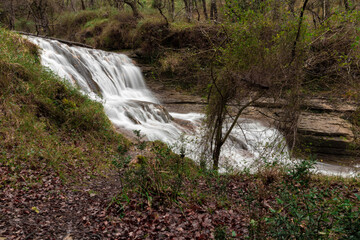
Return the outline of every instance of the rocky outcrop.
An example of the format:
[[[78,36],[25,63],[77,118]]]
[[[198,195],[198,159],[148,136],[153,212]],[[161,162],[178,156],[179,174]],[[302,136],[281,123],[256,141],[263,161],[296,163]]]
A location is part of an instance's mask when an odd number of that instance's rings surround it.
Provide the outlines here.
[[[302,111],[298,123],[298,128],[299,146],[300,150],[317,154],[348,155],[352,155],[357,154],[355,150],[357,145],[356,141],[355,126],[353,126],[349,120],[352,114],[357,110],[357,106],[355,102],[345,102],[344,100],[338,99],[313,98],[305,101],[304,102],[301,107]],[[283,101],[275,101],[271,99],[262,99],[255,103],[255,107],[247,114],[255,116],[257,111],[263,117],[270,119],[273,123],[277,119],[276,115],[281,115],[282,108],[286,103]]]
[[[299,139],[300,137],[300,143],[303,147],[311,149],[313,152],[317,153],[334,154],[338,155],[351,154],[351,145],[354,141],[354,137],[353,128],[352,124],[347,120],[343,119],[339,114],[334,112],[330,113],[321,113],[303,112],[299,118],[298,129]]]

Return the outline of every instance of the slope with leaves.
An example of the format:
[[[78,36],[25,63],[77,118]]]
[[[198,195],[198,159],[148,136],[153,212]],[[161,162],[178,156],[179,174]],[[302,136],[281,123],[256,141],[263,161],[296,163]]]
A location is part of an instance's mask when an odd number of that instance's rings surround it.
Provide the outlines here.
[[[0,28],[0,47],[1,51],[0,64],[0,189],[9,184],[18,181],[32,182],[41,181],[41,174],[55,173],[64,179],[70,176],[74,178],[85,173],[96,172],[106,167],[108,163],[115,154],[119,145],[127,144],[126,140],[120,135],[114,132],[111,125],[104,112],[101,104],[90,100],[76,89],[68,85],[53,73],[41,66],[37,53],[37,47],[19,36]]]

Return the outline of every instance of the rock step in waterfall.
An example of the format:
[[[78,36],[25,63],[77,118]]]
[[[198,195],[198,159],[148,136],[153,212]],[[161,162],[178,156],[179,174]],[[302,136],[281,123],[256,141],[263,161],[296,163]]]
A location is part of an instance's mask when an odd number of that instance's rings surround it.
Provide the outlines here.
[[[41,48],[41,63],[73,85],[78,87],[85,94],[96,101],[102,102],[106,113],[114,125],[119,128],[124,128],[131,131],[139,130],[150,140],[160,140],[179,148],[186,148],[186,155],[195,159],[199,155],[200,141],[199,137],[202,133],[200,124],[203,114],[197,113],[168,113],[158,100],[147,87],[140,70],[126,55],[98,50],[66,45],[57,41],[35,37],[26,37]],[[255,169],[258,164],[267,161],[274,161],[285,162],[290,159],[284,139],[276,129],[264,125],[259,121],[248,119],[239,119],[239,127],[234,129],[229,139],[223,148],[221,159],[222,169],[235,168],[246,168]],[[186,122],[193,127],[184,127],[178,124],[180,122]]]

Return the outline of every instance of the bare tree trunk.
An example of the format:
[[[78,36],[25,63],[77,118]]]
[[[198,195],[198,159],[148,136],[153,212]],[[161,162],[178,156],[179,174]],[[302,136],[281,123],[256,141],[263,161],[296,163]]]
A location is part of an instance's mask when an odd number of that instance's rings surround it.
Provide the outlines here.
[[[9,25],[9,29],[14,30],[15,26],[15,13],[13,4],[13,0],[10,0],[10,8],[8,20],[9,20],[8,25]]]
[[[343,0],[346,12],[347,11],[349,10],[349,5],[348,0]]]
[[[199,22],[200,20],[200,13],[198,9],[197,0],[193,0],[194,8],[195,6],[195,11],[196,11],[198,16],[197,19]]]
[[[218,170],[219,168],[219,162],[220,158],[221,148],[223,144],[221,140],[221,134],[222,128],[221,130],[222,122],[219,129],[218,127],[218,133],[216,137],[215,144],[215,148],[213,152],[213,170]],[[220,132],[220,136],[219,134]]]
[[[191,22],[192,18],[191,5],[190,7],[191,3],[191,0],[183,0],[185,5],[186,17],[188,22]]]
[[[317,28],[317,22],[316,19],[317,21],[316,17],[315,12],[312,12],[312,18],[315,29]]]
[[[290,62],[290,64],[293,62],[296,56],[296,46],[300,36],[301,28],[303,20],[304,13],[306,8],[306,6],[309,0],[304,0],[303,6],[300,14],[300,18],[298,28],[297,35],[293,45],[292,54],[292,58]]]
[[[125,0],[124,3],[125,3],[131,7],[133,14],[134,17],[137,18],[141,18],[141,15],[137,7],[137,1],[135,0]]]
[[[208,17],[206,5],[206,0],[202,0],[203,11],[205,18],[205,20],[208,20]]]
[[[175,19],[175,2],[176,1],[172,0],[170,2],[170,15],[173,22]]]
[[[169,22],[167,18],[164,14],[162,10],[165,8],[166,4],[166,3],[160,0],[155,0],[153,4],[154,7],[157,8],[160,14],[164,19],[166,23],[166,26],[169,26]]]
[[[192,0],[188,0],[189,12],[188,11],[190,22],[193,20],[193,4]]]
[[[29,11],[30,10],[35,23],[37,35],[38,34],[44,33],[46,35],[50,33],[51,31],[49,24],[48,13],[50,9],[51,11],[51,7],[49,4],[48,0],[35,0],[28,4]]]
[[[217,8],[216,0],[211,0],[210,13],[210,19],[215,22],[217,22],[218,19]]]
[[[75,12],[76,11],[74,7],[73,1],[71,0],[67,0],[67,4],[66,5],[68,6],[70,2],[70,5],[73,11]]]
[[[329,0],[323,0],[322,4],[323,12],[323,20],[326,20],[330,15],[330,5]]]
[[[82,11],[83,10],[87,9],[86,8],[84,0],[81,0]]]

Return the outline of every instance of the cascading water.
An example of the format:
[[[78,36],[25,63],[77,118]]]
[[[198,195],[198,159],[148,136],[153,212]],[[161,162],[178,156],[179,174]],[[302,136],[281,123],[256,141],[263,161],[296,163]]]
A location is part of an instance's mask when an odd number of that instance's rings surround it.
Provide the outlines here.
[[[139,130],[150,140],[160,139],[166,142],[172,142],[182,134],[182,129],[171,123],[171,117],[166,110],[160,105],[158,101],[148,89],[143,79],[141,72],[126,55],[107,52],[79,47],[71,47],[53,40],[49,40],[35,37],[29,37],[30,40],[41,48],[41,61],[43,65],[49,68],[63,78],[69,81],[73,85],[78,86],[84,93],[89,95],[92,99],[103,102],[105,111],[109,118],[116,127],[124,128],[130,130]]]
[[[105,111],[109,118],[116,127],[132,130],[139,130],[150,140],[161,140],[180,149],[181,148],[187,149],[187,155],[195,159],[199,154],[199,144],[196,136],[201,136],[200,121],[204,114],[194,113],[183,114],[175,113],[168,113],[146,86],[140,70],[126,55],[79,47],[71,47],[54,40],[50,40],[36,37],[27,38],[41,48],[41,63],[74,85],[79,87],[82,92],[95,100],[103,103]],[[253,168],[257,162],[272,161],[274,160],[284,162],[290,158],[282,136],[276,129],[268,127],[254,120],[239,119],[239,127],[235,128],[223,148],[221,160],[223,169],[228,168]],[[188,130],[173,122],[171,118],[175,118],[188,121],[194,126],[192,131]],[[325,164],[317,166],[321,172],[329,173]],[[184,134],[187,140],[180,140]],[[333,169],[332,173],[339,172]]]

